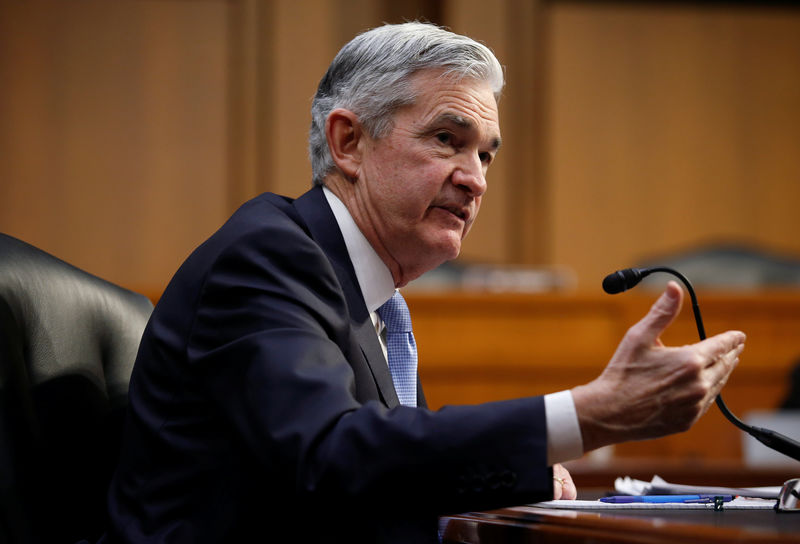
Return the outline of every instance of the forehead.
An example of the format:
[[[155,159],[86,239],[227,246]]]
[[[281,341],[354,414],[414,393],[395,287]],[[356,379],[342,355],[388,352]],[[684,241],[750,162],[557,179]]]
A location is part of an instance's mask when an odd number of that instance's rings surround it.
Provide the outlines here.
[[[442,75],[441,71],[428,70],[419,73],[410,78],[416,99],[407,112],[413,117],[415,124],[424,125],[444,120],[464,127],[477,129],[487,139],[497,140],[499,146],[500,133],[498,109],[494,94],[487,82],[470,78],[458,80]]]

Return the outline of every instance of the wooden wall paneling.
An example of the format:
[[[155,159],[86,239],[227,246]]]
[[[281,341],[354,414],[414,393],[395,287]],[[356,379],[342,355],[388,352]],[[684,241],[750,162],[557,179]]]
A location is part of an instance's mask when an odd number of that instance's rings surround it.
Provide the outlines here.
[[[513,113],[507,117],[512,130],[507,149],[513,160],[509,180],[511,187],[509,214],[513,219],[508,232],[511,247],[510,262],[531,265],[552,264],[552,225],[547,168],[546,142],[548,136],[545,132],[547,111],[547,86],[545,82],[549,25],[549,12],[546,1],[514,0],[508,12],[509,62],[507,66],[508,88],[502,107]]]
[[[800,77],[798,67],[800,62],[800,15],[797,10],[788,15],[766,13],[749,17],[753,24],[742,30],[742,38],[747,47],[740,50],[746,72],[741,77],[750,83],[746,88],[746,103],[750,105],[752,115],[744,119],[746,138],[745,145],[755,146],[758,152],[748,155],[746,184],[744,194],[757,196],[748,200],[747,214],[751,216],[750,225],[759,242],[776,250],[800,255],[800,215],[797,210],[800,199],[800,161],[798,157],[800,145]]]
[[[30,2],[3,2],[0,6],[0,53],[3,87],[0,97],[0,228],[95,274],[135,288],[163,286],[186,253],[218,224],[225,213],[226,58],[225,39],[226,2],[147,1],[114,2],[86,1],[65,3],[38,0]]]
[[[311,183],[311,173],[307,149],[307,138],[310,121],[310,105],[319,81],[336,52],[336,24],[339,20],[335,10],[336,2],[331,0],[315,0],[308,2],[298,2],[291,0],[277,0],[274,4],[275,20],[271,28],[272,36],[271,44],[274,63],[273,77],[275,82],[274,102],[269,105],[272,117],[271,140],[274,150],[272,163],[268,170],[269,190],[294,197],[298,196],[307,190]]]
[[[116,282],[158,293],[186,254],[221,223],[238,203],[266,189],[296,195],[309,186],[306,140],[310,101],[319,78],[337,49],[355,33],[391,18],[428,14],[493,46],[507,68],[508,84],[500,113],[506,145],[489,174],[490,187],[479,221],[464,246],[464,261],[568,265],[580,274],[581,287],[593,290],[604,273],[646,256],[725,236],[797,255],[798,233],[800,98],[798,9],[728,8],[674,4],[647,5],[504,0],[488,8],[477,1],[317,0],[306,2],[240,0],[195,2],[176,0],[102,2],[90,0],[69,3],[35,0],[0,3],[0,74],[4,82],[0,102],[0,228]]]
[[[442,24],[443,1],[439,0],[383,0],[379,2],[383,22],[392,23],[399,23],[416,20],[430,22],[436,24]]]
[[[274,159],[274,145],[271,128],[275,90],[272,74],[274,61],[270,42],[271,28],[275,18],[273,3],[256,0],[239,0],[229,3],[228,32],[228,75],[227,79],[228,115],[227,153],[228,163],[228,174],[227,187],[228,197],[227,212],[231,213],[246,200],[269,189],[268,167]]]
[[[716,241],[738,241],[800,254],[800,238],[789,234],[800,230],[800,219],[787,202],[798,196],[800,89],[800,73],[795,68],[800,60],[800,11],[792,9],[667,4],[649,5],[555,2],[550,9],[548,92],[550,113],[547,123],[549,178],[552,194],[553,261],[575,268],[582,288],[592,287],[606,273],[653,255]]]

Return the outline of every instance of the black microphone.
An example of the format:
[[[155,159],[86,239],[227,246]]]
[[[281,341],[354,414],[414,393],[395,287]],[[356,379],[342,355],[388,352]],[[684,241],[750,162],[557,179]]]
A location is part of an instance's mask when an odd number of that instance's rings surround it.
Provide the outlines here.
[[[706,336],[698,303],[693,287],[687,278],[679,272],[669,267],[659,266],[648,268],[631,268],[617,271],[605,277],[602,284],[604,291],[609,294],[616,294],[627,290],[635,286],[648,275],[655,272],[666,272],[676,277],[685,285],[690,296],[697,329],[700,339],[705,340]],[[738,428],[744,431],[768,447],[800,462],[800,443],[775,431],[759,427],[751,426],[743,422],[729,411],[719,393],[716,398],[716,404],[725,417]]]
[[[628,268],[628,269],[620,270],[608,275],[602,282],[602,288],[608,294],[616,294],[627,290],[635,286],[651,272],[651,269]]]

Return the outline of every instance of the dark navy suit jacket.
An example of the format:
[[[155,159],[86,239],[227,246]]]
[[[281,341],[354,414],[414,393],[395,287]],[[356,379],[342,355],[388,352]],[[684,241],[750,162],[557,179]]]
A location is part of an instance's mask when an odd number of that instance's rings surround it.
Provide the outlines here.
[[[194,251],[177,272],[156,307],[143,337],[130,386],[130,403],[120,463],[109,492],[109,542],[231,542],[247,540],[270,542],[436,542],[437,515],[549,499],[552,494],[551,470],[546,465],[546,437],[543,399],[536,397],[472,406],[446,407],[438,411],[400,406],[341,234],[321,189],[315,188],[296,200],[265,193],[243,205],[212,237]]]

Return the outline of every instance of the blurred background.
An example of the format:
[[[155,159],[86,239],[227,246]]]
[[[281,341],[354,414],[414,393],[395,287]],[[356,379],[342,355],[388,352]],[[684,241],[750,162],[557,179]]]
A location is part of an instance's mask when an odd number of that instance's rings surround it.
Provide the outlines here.
[[[0,231],[22,239],[99,276],[157,299],[179,263],[244,201],[266,190],[299,197],[311,184],[306,145],[310,103],[320,77],[339,48],[358,32],[383,23],[424,18],[487,43],[506,67],[507,85],[500,107],[504,146],[489,174],[489,192],[459,260],[418,283],[421,293],[411,305],[428,358],[426,370],[431,404],[469,402],[549,390],[596,376],[626,328],[648,307],[650,297],[599,295],[601,278],[613,270],[650,262],[676,264],[712,292],[709,333],[731,326],[751,332],[749,368],[728,386],[746,409],[773,409],[787,393],[789,372],[800,353],[800,8],[796,3],[494,0],[118,0],[28,1],[0,0]],[[630,455],[705,456],[708,450],[691,437],[684,442],[634,448]],[[720,456],[738,458],[742,449],[734,430],[722,437],[709,429],[728,424],[713,420],[702,433],[723,444]],[[673,341],[694,341],[693,323],[677,324]],[[464,318],[455,347],[447,325]],[[472,326],[478,334],[491,327],[491,341],[472,340]]]

